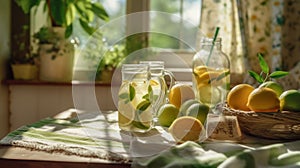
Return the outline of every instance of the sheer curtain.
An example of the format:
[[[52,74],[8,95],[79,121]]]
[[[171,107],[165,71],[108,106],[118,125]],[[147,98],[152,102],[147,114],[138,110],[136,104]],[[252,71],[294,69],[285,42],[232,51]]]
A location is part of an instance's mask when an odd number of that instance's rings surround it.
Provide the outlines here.
[[[209,0],[202,0],[202,9],[200,30],[208,36],[212,37],[215,29],[218,25],[220,29],[219,37],[222,37],[223,51],[230,57],[231,65],[232,78],[233,83],[242,83],[240,82],[255,83],[248,75],[246,71],[248,70],[261,71],[258,65],[257,53],[263,53],[266,60],[270,66],[271,70],[291,70],[290,76],[285,77],[289,80],[280,80],[287,88],[294,87],[299,87],[300,79],[296,72],[299,65],[300,57],[300,1],[296,0]],[[291,84],[293,82],[299,85]],[[285,82],[290,80],[292,82]]]

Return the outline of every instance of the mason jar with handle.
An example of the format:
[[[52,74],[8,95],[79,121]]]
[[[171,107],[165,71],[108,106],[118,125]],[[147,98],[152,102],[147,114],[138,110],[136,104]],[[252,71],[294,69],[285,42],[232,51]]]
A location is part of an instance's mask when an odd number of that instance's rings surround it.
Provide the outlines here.
[[[163,61],[140,61],[140,64],[145,64],[149,65],[149,69],[151,78],[150,80],[150,84],[153,90],[153,105],[155,112],[155,117],[157,117],[157,113],[160,107],[167,102],[168,93],[170,89],[174,84],[175,82],[175,78],[172,72],[165,69]],[[168,76],[170,80],[170,82],[168,85],[165,79],[166,76]]]
[[[153,96],[153,90],[150,84],[149,85],[150,79],[149,65],[144,64],[122,64],[122,82],[119,90],[118,97],[118,124],[120,129],[125,131],[138,132],[146,132],[150,130],[154,125],[153,118],[153,105],[151,99],[152,94]]]
[[[227,94],[230,88],[230,63],[227,55],[222,52],[221,45],[221,38],[217,38],[213,43],[213,39],[209,38],[202,38],[200,45],[200,50],[194,55],[192,69],[193,67],[193,79],[192,77],[193,87],[196,99],[202,103],[207,105],[211,107],[212,111],[215,113],[221,113],[215,108],[217,104],[224,103],[226,100]]]

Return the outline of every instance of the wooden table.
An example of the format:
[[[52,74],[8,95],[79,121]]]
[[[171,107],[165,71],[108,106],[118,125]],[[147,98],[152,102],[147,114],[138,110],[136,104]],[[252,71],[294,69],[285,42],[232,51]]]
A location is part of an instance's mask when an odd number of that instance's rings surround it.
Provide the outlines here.
[[[42,167],[49,168],[92,168],[97,167],[97,168],[101,167],[110,168],[129,168],[131,164],[127,163],[120,163],[101,159],[95,158],[80,157],[73,155],[65,155],[58,153],[51,154],[46,152],[38,151],[32,151],[24,148],[8,146],[0,146],[0,167],[5,168],[44,168]]]

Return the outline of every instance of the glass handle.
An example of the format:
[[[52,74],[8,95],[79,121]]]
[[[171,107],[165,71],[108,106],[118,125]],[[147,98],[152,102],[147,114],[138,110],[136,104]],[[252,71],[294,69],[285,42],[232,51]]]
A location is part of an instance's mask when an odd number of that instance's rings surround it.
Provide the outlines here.
[[[168,94],[170,90],[175,83],[176,80],[174,75],[171,71],[165,70],[164,71],[164,77],[165,75],[169,76],[170,80],[170,82],[169,86],[167,90],[167,92]]]

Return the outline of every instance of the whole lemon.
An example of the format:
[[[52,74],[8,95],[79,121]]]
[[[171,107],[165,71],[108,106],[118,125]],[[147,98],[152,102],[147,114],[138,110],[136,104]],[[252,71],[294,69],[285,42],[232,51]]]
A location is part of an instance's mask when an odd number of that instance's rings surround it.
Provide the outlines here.
[[[248,106],[247,107],[248,97],[250,94],[255,88],[252,86],[248,84],[239,84],[235,86],[229,91],[229,92],[227,96],[227,102],[229,106],[230,107],[237,110],[241,110],[248,111],[250,110]]]
[[[300,92],[296,90],[287,90],[282,93],[279,98],[280,102],[281,110],[294,111],[298,112],[299,110],[300,112]]]
[[[175,105],[171,104],[166,104],[162,105],[159,109],[158,114],[158,122],[160,125],[165,127],[169,127],[172,123],[177,117],[179,113],[179,110]]]
[[[204,104],[198,103],[194,103],[196,104],[192,104],[187,110],[187,115],[190,116],[197,118],[202,124],[204,124],[206,120],[207,116],[208,113],[210,109],[209,106],[208,106]]]
[[[181,104],[190,99],[195,99],[195,95],[191,85],[180,83],[176,83],[170,90],[169,95],[169,102],[174,105],[179,109],[181,105]]]
[[[197,119],[193,117],[189,116],[183,116],[174,120],[174,121],[168,129],[170,133],[176,141],[176,142],[181,143],[188,141],[198,141],[200,138],[202,134],[201,134],[204,129],[204,128],[200,121]]]
[[[257,88],[251,92],[249,96],[248,97],[248,101],[247,105],[252,111],[259,112],[276,112],[280,110],[280,103],[279,98],[278,98],[276,93],[272,89],[263,87],[261,88]]]
[[[264,87],[269,88],[273,90],[274,90],[278,97],[282,94],[284,90],[282,86],[278,83],[273,81],[268,81],[263,83],[258,87]]]

